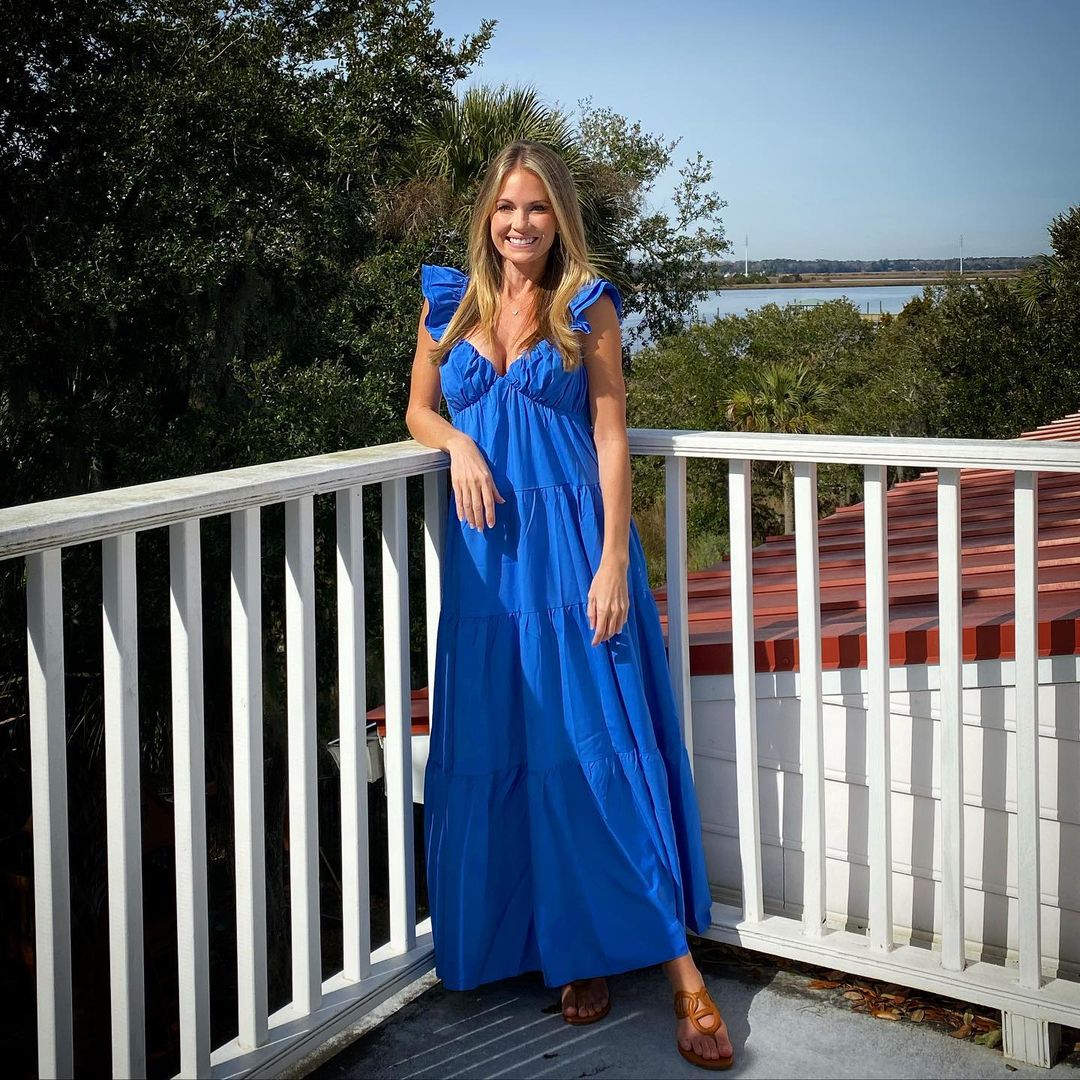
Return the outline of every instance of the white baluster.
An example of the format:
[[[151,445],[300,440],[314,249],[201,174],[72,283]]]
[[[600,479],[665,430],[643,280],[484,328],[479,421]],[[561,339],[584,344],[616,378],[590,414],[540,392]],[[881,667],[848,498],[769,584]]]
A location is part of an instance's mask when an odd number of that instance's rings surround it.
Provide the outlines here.
[[[938,538],[940,692],[941,819],[942,919],[942,966],[948,970],[962,970],[965,965],[964,906],[963,758],[961,527],[960,473],[955,469],[941,469],[938,474],[937,500]]]
[[[425,501],[424,532],[425,582],[429,718],[433,700],[432,696],[436,674],[437,636],[441,607],[442,552],[444,547],[448,506],[447,479],[445,471],[424,473],[424,495]],[[500,512],[499,507],[503,504],[496,504],[496,521]]]
[[[289,854],[293,1009],[296,1016],[306,1016],[317,1008],[322,997],[317,780],[317,731],[315,665],[315,619],[313,497],[309,495],[285,502],[286,558],[286,641],[288,741]]]
[[[887,487],[887,475],[885,466],[871,465],[864,469],[864,508],[867,660],[866,767],[869,790],[868,856],[869,866],[869,941],[874,948],[887,951],[893,947],[891,790],[891,739]]]
[[[202,619],[200,540],[199,519],[191,519],[169,526],[171,657],[178,953],[178,978],[181,1064],[180,1075],[193,1078],[208,1075],[210,1068],[210,1032],[208,903],[205,785]]]
[[[1019,973],[1020,986],[1038,990],[1042,983],[1041,958],[1040,796],[1039,775],[1038,628],[1038,473],[1016,472],[1014,493],[1015,533],[1015,621],[1017,814]]]
[[[38,1073],[43,1079],[70,1076],[74,1073],[72,996],[65,692],[61,549],[51,548],[26,556],[27,636],[33,842]]]
[[[231,513],[231,630],[235,883],[238,990],[238,1044],[248,1050],[262,1045],[267,1041],[268,1009],[263,764],[263,730],[260,511],[257,507]]]
[[[802,766],[803,810],[803,853],[804,891],[803,930],[809,937],[822,935],[825,916],[825,845],[823,721],[821,670],[819,585],[817,468],[815,463],[797,462],[794,467],[800,707],[800,739]]]
[[[137,663],[136,549],[133,531],[102,540],[103,590],[103,653],[108,861],[110,976],[112,1007],[112,1066],[115,1077],[141,1077],[145,1075],[145,1032],[140,763]]]
[[[416,942],[414,839],[412,781],[410,665],[406,478],[382,481],[382,550],[384,625],[384,672],[386,721],[385,770],[387,802],[390,909],[390,942],[397,952],[408,952]]]
[[[687,518],[686,472],[687,462],[685,457],[670,455],[665,458],[666,591],[667,595],[668,664],[677,707],[682,720],[684,741],[692,771],[694,763],[688,608],[688,566],[686,528]]]
[[[339,739],[340,753],[343,935],[344,973],[347,979],[359,981],[369,977],[371,962],[369,862],[368,767],[366,736],[366,654],[363,517],[363,487],[340,489],[336,495],[337,525],[338,674],[339,682]]]
[[[760,841],[754,639],[751,507],[751,465],[750,461],[730,459],[728,467],[729,487],[730,580],[732,622],[732,641],[739,838],[742,873],[743,919],[748,922],[760,922],[764,914]]]

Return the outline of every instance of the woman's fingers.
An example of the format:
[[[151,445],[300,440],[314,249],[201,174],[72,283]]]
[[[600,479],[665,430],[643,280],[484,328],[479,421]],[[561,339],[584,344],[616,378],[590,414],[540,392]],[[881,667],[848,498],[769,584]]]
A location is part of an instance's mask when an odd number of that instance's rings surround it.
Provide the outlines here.
[[[594,601],[590,601],[589,609],[590,613],[590,624],[595,630],[593,644],[598,644],[608,639],[621,631],[625,625],[628,615],[628,605],[605,606],[597,605]]]
[[[455,489],[455,498],[458,509],[458,521],[467,520],[471,527],[480,530],[485,526],[493,527],[495,523],[495,502],[505,502],[505,500],[490,481],[481,478],[467,482]]]
[[[489,528],[493,527],[495,522],[495,496],[493,485],[489,484],[485,484],[482,490],[482,512],[483,522]]]

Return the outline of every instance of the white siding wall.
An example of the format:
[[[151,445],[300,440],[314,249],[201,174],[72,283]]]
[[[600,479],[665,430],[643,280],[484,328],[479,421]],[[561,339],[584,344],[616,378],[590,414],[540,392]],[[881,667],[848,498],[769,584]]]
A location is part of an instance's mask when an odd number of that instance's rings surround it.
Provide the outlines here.
[[[1017,941],[1014,691],[1011,662],[984,662],[964,667],[965,932],[969,959],[1014,960]],[[898,942],[932,942],[940,931],[940,835],[937,668],[909,667],[892,671],[892,795],[894,922]],[[1080,689],[1077,660],[1063,657],[1040,661],[1040,816],[1044,974],[1080,974],[1080,882],[1073,868],[1080,864]],[[868,797],[865,750],[865,671],[826,672],[823,696],[826,824],[826,904],[828,925],[858,931],[866,927],[868,907]],[[762,871],[766,911],[798,918],[802,899],[800,716],[797,674],[757,675],[757,712]],[[695,775],[714,900],[741,904],[732,678],[697,676],[692,681]]]

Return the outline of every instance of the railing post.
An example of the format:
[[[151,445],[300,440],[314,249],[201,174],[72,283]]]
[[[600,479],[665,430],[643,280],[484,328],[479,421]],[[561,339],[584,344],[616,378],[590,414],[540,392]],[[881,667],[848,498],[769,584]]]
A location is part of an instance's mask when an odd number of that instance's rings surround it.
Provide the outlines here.
[[[874,948],[887,951],[893,947],[891,769],[891,734],[887,492],[887,475],[885,466],[871,465],[864,469],[864,523],[865,545],[867,689],[866,734],[867,775],[869,790],[868,855],[869,869],[869,940]]]
[[[802,767],[803,813],[802,827],[804,888],[803,928],[808,937],[822,935],[826,911],[823,719],[821,669],[819,581],[817,470],[816,463],[797,462],[794,467],[800,707],[800,736]]]
[[[942,936],[942,966],[948,970],[961,970],[965,967],[963,781],[963,751],[961,539],[961,499],[959,470],[942,468],[938,474],[937,494],[939,607],[941,804]]]
[[[1014,479],[1015,625],[1016,762],[1018,924],[1019,944],[1019,980],[1022,987],[1037,989],[1042,985],[1040,830],[1038,640],[1038,473],[1017,472]]]
[[[50,548],[26,556],[29,718],[30,722],[35,931],[35,956],[38,1051],[38,1075],[45,1079],[74,1075],[67,778],[67,761],[61,548]]]
[[[231,513],[231,633],[235,883],[238,998],[238,1045],[246,1050],[264,1045],[268,1036],[268,1005],[263,768],[263,734],[260,509],[255,507]]]
[[[751,509],[751,462],[729,458],[728,468],[729,490],[730,584],[732,618],[732,654],[735,712],[736,765],[743,913],[746,922],[760,922],[764,914],[760,840],[755,673]]]
[[[191,519],[169,526],[170,572],[170,604],[174,795],[176,861],[180,1074],[185,1077],[208,1076],[211,1051],[204,728],[201,566],[199,519]]]
[[[687,557],[686,521],[687,515],[686,479],[687,465],[686,458],[672,454],[665,457],[666,588],[667,595],[668,663],[675,698],[682,720],[684,741],[692,771],[694,767],[693,732],[689,648]]]
[[[293,1003],[296,1016],[308,1015],[317,1008],[322,998],[317,781],[317,730],[315,668],[315,620],[313,499],[310,495],[286,501],[286,638],[288,737],[289,856]]]
[[[424,473],[424,547],[428,688],[429,722],[432,713],[434,689],[436,684],[437,634],[441,611],[442,556],[445,541],[446,519],[448,510],[447,477],[445,470]]]
[[[344,977],[355,982],[367,978],[371,968],[369,860],[368,771],[366,715],[366,637],[364,581],[363,486],[354,486],[336,492],[339,720],[341,807],[343,954]]]
[[[106,766],[109,781],[106,785],[110,975],[112,1006],[112,1066],[115,1077],[140,1077],[146,1075],[145,1032],[140,761],[138,695],[136,577],[136,533],[126,532],[102,540],[103,590],[103,658]]]
[[[397,953],[409,952],[416,943],[414,830],[413,819],[410,666],[406,477],[382,482],[382,539],[385,711],[386,722],[385,767],[387,807],[390,910],[390,942]]]

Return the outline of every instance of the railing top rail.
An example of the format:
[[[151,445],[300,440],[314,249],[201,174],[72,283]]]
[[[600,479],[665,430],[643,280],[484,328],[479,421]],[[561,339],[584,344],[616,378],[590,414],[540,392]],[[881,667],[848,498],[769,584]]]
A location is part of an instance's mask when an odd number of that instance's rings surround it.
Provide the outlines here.
[[[446,454],[411,440],[173,479],[0,509],[0,560],[52,547],[89,542],[126,531],[162,527],[179,521],[278,503],[288,499],[438,470],[447,467]],[[1080,473],[1080,443],[1059,441],[930,439],[755,433],[633,428],[628,433],[631,453],[754,460],[878,465]]]
[[[89,542],[127,531],[161,527],[183,520],[278,503],[289,499],[439,470],[448,462],[444,453],[411,440],[171,479],[0,509],[0,561],[47,548]]]
[[[634,428],[629,432],[631,453],[752,460],[873,465],[913,466],[928,469],[952,468],[1052,472],[1080,472],[1080,442],[1045,440],[983,440],[763,433]]]

